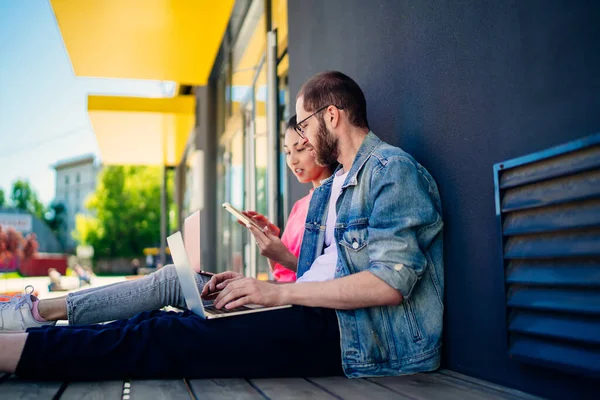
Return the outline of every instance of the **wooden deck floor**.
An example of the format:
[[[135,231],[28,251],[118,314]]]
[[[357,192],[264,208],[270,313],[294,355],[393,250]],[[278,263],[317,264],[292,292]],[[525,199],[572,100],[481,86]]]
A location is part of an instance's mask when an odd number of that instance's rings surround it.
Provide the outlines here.
[[[261,379],[152,380],[86,382],[69,383],[63,382],[36,382],[20,380],[7,374],[0,379],[0,399],[87,399],[170,399],[286,399],[401,399],[410,400],[439,399],[465,400],[476,399],[516,399],[531,400],[539,398],[517,391],[505,388],[449,371],[439,372],[400,377],[360,379],[349,379],[342,377],[311,378]]]

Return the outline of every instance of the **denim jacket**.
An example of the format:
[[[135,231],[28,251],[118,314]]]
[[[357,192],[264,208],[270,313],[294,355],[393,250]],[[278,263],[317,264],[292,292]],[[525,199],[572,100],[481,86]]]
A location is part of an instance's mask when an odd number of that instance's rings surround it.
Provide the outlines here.
[[[436,369],[440,365],[443,310],[442,210],[437,186],[430,174],[407,153],[382,141],[370,131],[356,156],[336,204],[337,218],[334,233],[338,254],[335,279],[363,271],[368,271],[399,291],[404,298],[400,305],[336,311],[340,329],[343,370],[348,377],[400,375]],[[322,254],[324,246],[325,226],[333,175],[315,189],[310,203],[298,266],[298,278],[307,271],[316,257]]]

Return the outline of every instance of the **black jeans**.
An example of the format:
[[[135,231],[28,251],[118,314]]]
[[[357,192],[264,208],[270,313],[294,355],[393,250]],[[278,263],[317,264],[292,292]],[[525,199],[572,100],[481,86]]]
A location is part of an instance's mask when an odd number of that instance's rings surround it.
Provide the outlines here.
[[[40,380],[80,380],[190,378],[253,378],[342,375],[339,330],[334,310],[315,308],[293,307],[284,309],[205,321],[188,311],[181,313],[157,311],[141,313],[131,319],[100,325],[31,328],[16,372],[19,377]]]

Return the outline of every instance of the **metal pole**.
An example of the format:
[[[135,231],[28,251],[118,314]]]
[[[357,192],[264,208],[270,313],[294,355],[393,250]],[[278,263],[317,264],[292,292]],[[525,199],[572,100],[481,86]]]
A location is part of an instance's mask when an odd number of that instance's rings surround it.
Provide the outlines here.
[[[246,192],[248,201],[246,205],[251,210],[256,210],[256,160],[255,153],[256,149],[255,142],[256,138],[255,125],[253,115],[247,125],[247,154],[247,163],[248,173],[247,188]],[[257,246],[254,237],[248,233],[248,236],[250,240],[247,245],[249,252],[249,260],[247,276],[256,277],[257,271]],[[255,103],[253,99],[253,111],[255,108]]]
[[[269,31],[267,34],[267,51],[266,55],[267,73],[267,141],[268,144],[267,153],[268,160],[267,165],[267,194],[268,216],[269,220],[276,224],[278,223],[279,214],[278,209],[279,204],[278,200],[279,194],[279,142],[278,117],[277,56],[277,35],[276,31]]]
[[[160,217],[160,233],[161,237],[160,244],[160,262],[163,267],[166,262],[166,251],[165,253],[166,246],[167,224],[167,166],[163,164],[162,171],[161,181],[160,206],[161,210]]]

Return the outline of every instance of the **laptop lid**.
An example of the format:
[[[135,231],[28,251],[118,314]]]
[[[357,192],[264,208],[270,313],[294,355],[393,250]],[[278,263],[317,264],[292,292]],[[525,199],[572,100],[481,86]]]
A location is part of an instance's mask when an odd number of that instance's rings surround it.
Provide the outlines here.
[[[200,238],[200,211],[196,211],[184,220],[184,231],[183,235],[184,239],[184,243],[187,254],[190,267],[198,274],[201,270],[201,261]]]
[[[198,287],[195,280],[194,273],[190,267],[186,250],[182,236],[180,232],[177,232],[167,237],[167,240],[182,290],[186,302],[187,308],[202,318],[206,319],[206,316]]]

